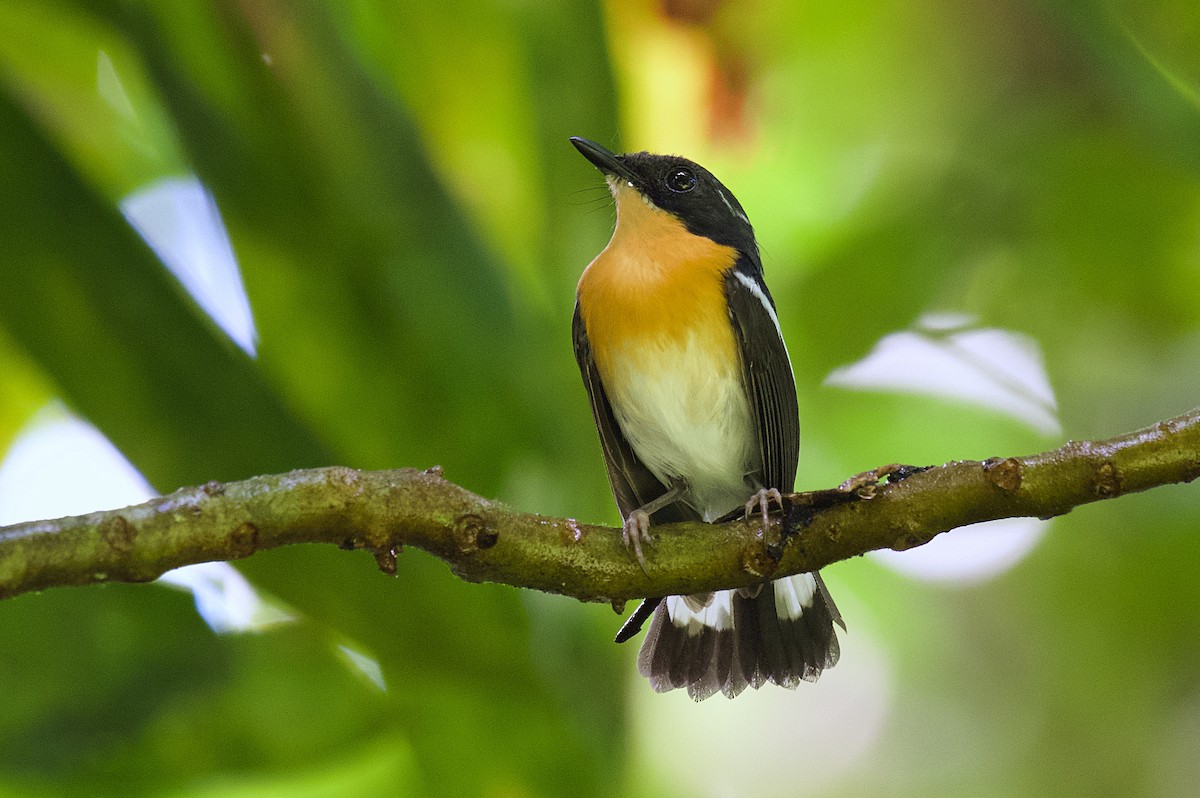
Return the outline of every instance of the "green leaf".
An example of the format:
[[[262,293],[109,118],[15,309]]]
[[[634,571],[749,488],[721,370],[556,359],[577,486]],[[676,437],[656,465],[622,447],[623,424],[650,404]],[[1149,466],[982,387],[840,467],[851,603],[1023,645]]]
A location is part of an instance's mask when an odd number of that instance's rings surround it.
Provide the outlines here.
[[[11,98],[0,96],[0,133],[7,144],[0,158],[0,181],[8,188],[0,200],[0,236],[5,240],[11,266],[0,271],[0,325],[54,378],[64,398],[79,412],[96,422],[157,486],[164,490],[214,479],[229,479],[329,461],[323,445],[289,413],[249,360],[206,320],[119,214],[82,181]]]

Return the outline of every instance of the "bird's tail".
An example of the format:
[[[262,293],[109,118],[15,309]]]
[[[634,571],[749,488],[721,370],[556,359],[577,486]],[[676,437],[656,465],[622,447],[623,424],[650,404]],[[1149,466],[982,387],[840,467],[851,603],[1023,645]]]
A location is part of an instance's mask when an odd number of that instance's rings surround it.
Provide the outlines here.
[[[690,696],[698,702],[721,690],[730,699],[750,685],[757,689],[767,682],[794,689],[801,681],[815,681],[823,669],[835,666],[840,654],[834,623],[846,629],[838,610],[818,572],[784,578],[756,588],[666,598],[658,605],[638,657],[638,670],[659,693],[686,686]]]

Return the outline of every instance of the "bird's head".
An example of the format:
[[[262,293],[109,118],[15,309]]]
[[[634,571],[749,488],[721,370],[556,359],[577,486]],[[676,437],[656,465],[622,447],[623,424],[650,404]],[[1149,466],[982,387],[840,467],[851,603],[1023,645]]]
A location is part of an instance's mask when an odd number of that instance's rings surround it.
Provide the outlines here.
[[[665,214],[684,226],[688,232],[744,253],[757,255],[753,229],[746,214],[735,196],[704,167],[682,157],[639,152],[617,155],[589,139],[571,137],[571,143],[604,174],[617,203],[619,225],[627,221],[635,226],[647,221],[663,221],[655,215]]]

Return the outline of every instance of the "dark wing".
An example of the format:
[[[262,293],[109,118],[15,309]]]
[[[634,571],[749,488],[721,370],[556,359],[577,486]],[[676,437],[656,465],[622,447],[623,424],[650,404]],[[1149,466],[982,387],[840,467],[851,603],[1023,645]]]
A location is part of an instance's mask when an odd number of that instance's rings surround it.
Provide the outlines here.
[[[763,281],[761,267],[755,259],[743,255],[726,275],[725,286],[727,302],[741,356],[744,378],[758,433],[762,458],[761,487],[774,488],[786,493],[793,491],[799,448],[799,426],[797,400],[794,379],[786,348],[775,316],[774,303]]]
[[[613,493],[623,520],[633,511],[665,493],[667,489],[636,456],[619,427],[599,376],[577,302],[573,322],[573,338],[575,354],[588,395],[598,431]],[[669,520],[656,513],[654,520]]]

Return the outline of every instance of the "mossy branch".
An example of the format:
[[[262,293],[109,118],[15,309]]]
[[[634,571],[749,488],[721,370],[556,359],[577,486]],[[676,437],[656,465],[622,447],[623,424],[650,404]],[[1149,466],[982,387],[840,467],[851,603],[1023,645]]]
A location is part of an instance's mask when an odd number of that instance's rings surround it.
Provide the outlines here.
[[[1077,442],[1034,456],[948,463],[878,487],[870,497],[813,508],[838,496],[836,491],[793,495],[783,527],[763,536],[760,522],[740,520],[721,524],[683,523],[655,527],[656,542],[644,572],[621,544],[619,530],[520,512],[480,497],[444,479],[439,469],[362,472],[336,466],[182,489],[164,497],[120,510],[0,527],[0,599],[51,587],[110,581],[145,582],[181,565],[239,558],[284,544],[319,543],[373,550],[382,571],[394,573],[402,546],[416,546],[442,559],[463,579],[504,583],[591,600],[618,601],[651,595],[682,594],[749,585],[764,578],[808,571],[876,549],[907,549],[948,530],[981,521],[1017,516],[1052,517],[1087,503],[1200,477],[1200,414],[1198,410],[1107,441]]]

